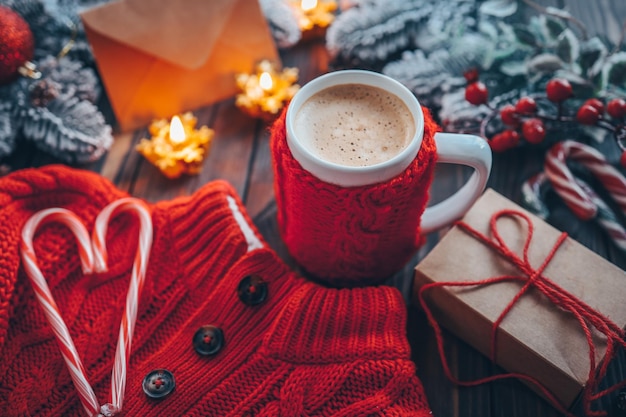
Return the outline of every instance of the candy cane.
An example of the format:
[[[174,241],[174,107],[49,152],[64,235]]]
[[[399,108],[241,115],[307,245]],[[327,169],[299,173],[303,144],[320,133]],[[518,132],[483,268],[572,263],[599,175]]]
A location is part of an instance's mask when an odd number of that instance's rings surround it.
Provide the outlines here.
[[[93,269],[93,254],[88,233],[78,217],[68,210],[57,208],[37,212],[27,221],[22,230],[21,245],[21,254],[25,271],[30,279],[36,295],[50,324],[59,344],[61,353],[70,372],[71,377],[76,388],[82,404],[90,417],[96,414],[100,408],[94,392],[86,378],[84,368],[66,325],[44,277],[38,266],[32,242],[34,234],[39,225],[52,221],[57,221],[69,227],[77,239],[79,255],[84,273],[91,273]]]
[[[576,177],[573,177],[576,183],[596,207],[596,214],[594,219],[607,233],[616,246],[626,252],[626,229],[618,222],[617,217],[613,211],[586,182]],[[543,219],[548,218],[549,212],[542,200],[541,195],[544,186],[549,183],[546,175],[542,172],[530,178],[522,184],[523,204],[527,209]],[[562,190],[556,189],[557,195]]]
[[[576,178],[577,183],[587,194],[592,201],[596,204],[597,208],[596,220],[602,228],[604,228],[611,239],[621,250],[626,250],[626,231],[623,226],[619,223],[615,214],[611,209],[586,182]]]
[[[136,318],[139,295],[143,286],[152,240],[152,224],[148,209],[140,200],[125,198],[110,204],[97,217],[93,236],[90,242],[88,233],[78,217],[68,210],[56,208],[41,211],[32,216],[23,227],[20,248],[26,274],[30,279],[38,299],[58,341],[62,355],[66,363],[82,404],[89,416],[113,416],[121,411],[125,386],[126,372]],[[107,270],[105,238],[109,220],[112,216],[123,211],[136,211],[140,220],[139,244],[131,276],[125,311],[122,319],[112,375],[112,402],[100,406],[93,390],[86,377],[84,368],[63,318],[38,265],[32,242],[36,230],[41,224],[56,220],[68,226],[77,238],[79,256],[84,274],[103,272]]]
[[[546,220],[549,215],[549,211],[542,198],[542,190],[547,180],[547,178],[544,172],[540,172],[522,183],[521,192],[522,190],[522,203],[525,208],[542,219]]]
[[[135,211],[140,219],[140,227],[138,249],[136,254],[128,290],[125,308],[120,327],[111,383],[112,403],[116,410],[121,410],[125,388],[128,360],[130,356],[132,337],[136,320],[140,294],[143,288],[153,235],[151,217],[147,207],[139,200],[131,198],[125,198],[112,203],[103,209],[96,219],[92,245],[94,249],[95,267],[96,272],[106,272],[107,256],[105,241],[110,218],[115,214],[126,211]]]
[[[544,167],[547,176],[555,189],[575,215],[583,220],[587,220],[596,216],[597,207],[589,196],[576,182],[566,163],[568,158],[580,163],[599,179],[623,212],[626,212],[626,179],[613,167],[609,164],[601,153],[593,148],[575,141],[564,141],[553,146],[546,155]]]

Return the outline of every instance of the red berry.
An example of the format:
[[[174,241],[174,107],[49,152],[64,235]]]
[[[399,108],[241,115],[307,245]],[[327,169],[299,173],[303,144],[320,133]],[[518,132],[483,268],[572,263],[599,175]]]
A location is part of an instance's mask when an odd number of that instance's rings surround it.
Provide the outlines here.
[[[607,107],[607,111],[610,116],[616,119],[620,119],[626,115],[626,101],[620,98],[612,100],[608,102]]]
[[[558,103],[570,98],[573,94],[572,86],[568,81],[564,79],[554,78],[547,83],[546,90],[547,96],[550,101]]]
[[[487,88],[484,83],[477,81],[470,84],[466,87],[465,94],[465,99],[469,102],[474,105],[479,105],[487,103],[488,99],[488,92]]]
[[[528,142],[533,144],[537,144],[543,141],[546,135],[545,127],[543,123],[540,119],[536,118],[524,120],[522,127],[522,135]]]
[[[515,106],[516,111],[521,114],[532,114],[536,113],[537,109],[537,105],[534,99],[530,97],[523,97],[518,100]]]
[[[600,118],[600,114],[596,108],[588,104],[583,104],[579,109],[576,115],[576,118],[578,122],[584,125],[595,125]]]
[[[477,68],[472,68],[468,70],[463,74],[465,78],[468,83],[472,83],[478,81],[479,77],[479,72]]]
[[[495,135],[489,140],[489,144],[491,148],[494,152],[502,152],[514,147],[519,143],[520,138],[519,133],[513,130],[506,130],[502,132]]]
[[[626,168],[626,151],[624,151],[621,156],[620,159],[620,165],[624,168]]]
[[[507,125],[516,127],[520,124],[520,120],[516,112],[515,106],[509,104],[502,107],[500,111],[500,116],[503,123]]]
[[[589,105],[595,108],[601,116],[604,112],[604,103],[600,100],[596,98],[592,98],[587,100],[584,102],[584,105]]]

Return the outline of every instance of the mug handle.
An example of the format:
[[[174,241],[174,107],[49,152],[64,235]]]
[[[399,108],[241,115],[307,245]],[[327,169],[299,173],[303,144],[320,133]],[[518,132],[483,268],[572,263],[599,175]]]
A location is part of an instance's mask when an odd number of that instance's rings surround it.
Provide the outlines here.
[[[486,140],[478,136],[466,134],[436,133],[435,138],[438,158],[437,163],[449,163],[466,165],[472,167],[475,171],[466,184],[451,196],[439,203],[426,209],[422,215],[421,226],[421,233],[425,234],[438,229],[451,223],[464,215],[485,189],[490,174],[492,163],[492,155],[491,150]]]

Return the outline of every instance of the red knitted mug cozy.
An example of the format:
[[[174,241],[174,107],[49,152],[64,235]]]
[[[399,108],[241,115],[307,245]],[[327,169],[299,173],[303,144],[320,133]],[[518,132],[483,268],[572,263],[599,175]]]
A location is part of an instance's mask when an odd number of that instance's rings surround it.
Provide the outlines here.
[[[272,127],[271,142],[275,178],[274,185],[278,211],[277,216],[281,235],[291,256],[306,272],[334,286],[361,286],[379,283],[401,269],[420,245],[420,219],[428,200],[436,158],[435,133],[440,130],[427,109],[423,108],[424,118],[424,132],[421,147],[416,158],[405,171],[388,181],[372,185],[353,187],[343,187],[322,181],[307,171],[294,158],[286,142],[285,111]]]

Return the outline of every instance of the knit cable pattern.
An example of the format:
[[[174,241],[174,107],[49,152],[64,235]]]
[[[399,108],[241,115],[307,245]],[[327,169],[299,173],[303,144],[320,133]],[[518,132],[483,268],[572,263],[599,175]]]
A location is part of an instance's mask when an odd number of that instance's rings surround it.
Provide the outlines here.
[[[271,142],[275,179],[274,186],[278,212],[278,222],[281,235],[291,256],[310,274],[334,286],[363,286],[381,282],[402,268],[419,246],[421,242],[419,228],[421,215],[426,207],[436,159],[436,147],[433,135],[439,130],[427,109],[423,109],[425,120],[425,128],[421,147],[416,158],[404,172],[384,183],[355,187],[342,187],[321,181],[304,169],[293,157],[286,142],[285,111],[272,127]]]
[[[232,186],[220,180],[206,184],[192,196],[151,204],[154,240],[139,309],[128,370],[124,409],[125,416],[287,416],[430,416],[429,408],[410,356],[405,333],[406,313],[403,298],[394,287],[331,289],[296,276],[266,244],[250,220]],[[0,179],[0,290],[1,337],[0,342],[0,408],[2,416],[85,416],[56,341],[19,262],[18,239],[22,224],[36,211],[55,206],[72,210],[91,231],[95,217],[104,206],[126,195],[98,175],[59,166],[21,171]],[[87,276],[82,274],[74,236],[62,225],[49,224],[39,229],[33,242],[39,264],[67,324],[96,396],[102,401],[110,396],[110,370],[114,359],[116,339],[136,247],[138,224],[135,216],[122,214],[111,222],[107,236],[110,271]],[[176,390],[158,401],[147,397],[141,388],[143,379],[153,369],[167,368],[176,378]],[[224,334],[224,347],[212,358],[196,354],[191,340],[199,327],[209,324],[220,327]],[[268,295],[263,304],[252,306],[243,304],[236,293],[241,279],[254,274],[267,283]],[[260,244],[252,245],[234,216],[233,203]]]

